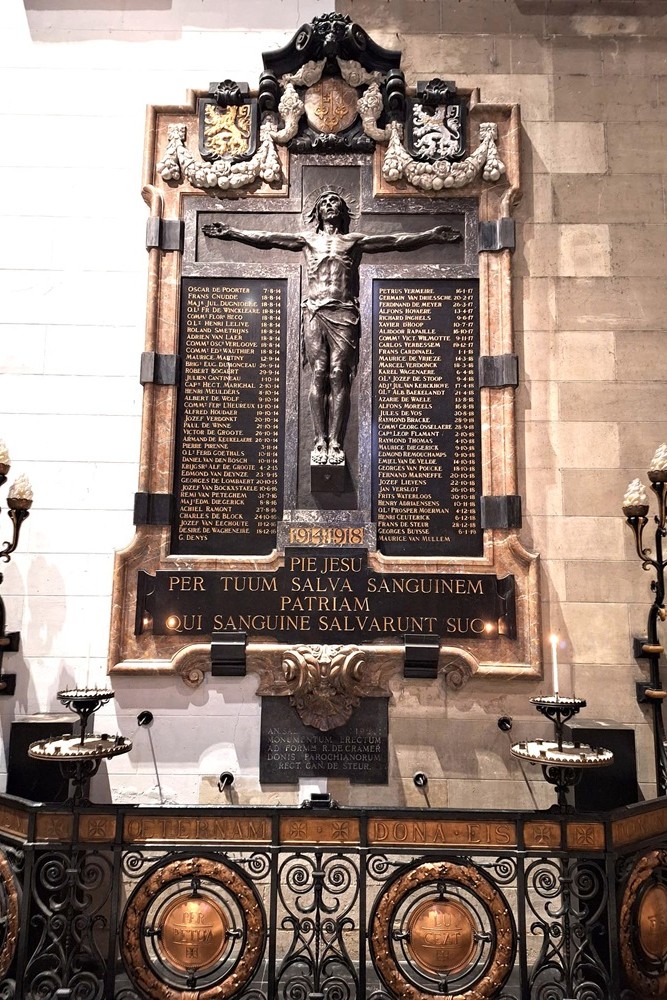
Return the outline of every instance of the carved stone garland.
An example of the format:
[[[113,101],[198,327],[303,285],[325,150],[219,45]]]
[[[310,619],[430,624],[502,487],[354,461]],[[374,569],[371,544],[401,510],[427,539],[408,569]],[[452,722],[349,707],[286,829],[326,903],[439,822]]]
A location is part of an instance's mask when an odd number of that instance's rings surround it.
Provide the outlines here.
[[[186,179],[194,188],[218,188],[226,190],[246,187],[259,179],[269,184],[279,182],[282,172],[277,146],[286,145],[296,136],[305,107],[293,84],[312,86],[321,78],[326,60],[305,64],[297,73],[282,77],[283,93],[278,106],[279,117],[272,112],[265,113],[260,129],[260,146],[250,160],[238,162],[222,159],[209,163],[196,159],[185,145],[187,134],[186,126],[179,124],[168,126],[168,142],[164,157],[155,167],[163,180],[181,182]],[[423,162],[412,157],[403,143],[403,126],[393,121],[384,130],[376,125],[383,109],[383,98],[378,80],[382,75],[378,72],[369,73],[357,62],[338,59],[343,79],[352,86],[368,85],[366,91],[358,98],[357,107],[365,134],[378,143],[388,145],[383,160],[382,173],[386,181],[393,183],[403,179],[416,189],[431,191],[468,186],[481,174],[483,180],[492,183],[498,181],[506,169],[499,157],[496,144],[498,135],[495,123],[480,123],[480,143],[471,155],[461,162],[452,162],[443,157],[433,162]]]

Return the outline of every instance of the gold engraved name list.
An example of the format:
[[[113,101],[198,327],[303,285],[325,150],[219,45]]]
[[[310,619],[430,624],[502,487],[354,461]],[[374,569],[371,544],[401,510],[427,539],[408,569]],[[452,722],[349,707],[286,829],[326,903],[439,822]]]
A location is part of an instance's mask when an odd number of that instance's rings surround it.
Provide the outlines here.
[[[473,281],[436,280],[432,281],[375,281],[373,307],[377,375],[376,390],[378,475],[377,490],[377,519],[380,548],[388,554],[417,554],[480,555],[481,541],[477,515],[477,498],[480,488],[480,475],[476,364],[478,350],[477,283]]]
[[[280,421],[280,350],[285,308],[284,281],[185,278],[183,284],[181,347],[184,368],[179,403],[179,426],[177,491],[179,512],[174,551],[203,554],[262,554],[274,548],[277,516]]]

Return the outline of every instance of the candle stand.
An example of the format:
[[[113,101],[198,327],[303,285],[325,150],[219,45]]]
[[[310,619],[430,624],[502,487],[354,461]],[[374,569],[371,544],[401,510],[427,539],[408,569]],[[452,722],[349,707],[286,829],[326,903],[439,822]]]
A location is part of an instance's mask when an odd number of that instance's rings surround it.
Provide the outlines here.
[[[79,718],[79,735],[39,741],[30,745],[28,753],[33,759],[56,761],[64,777],[72,783],[72,794],[67,804],[77,806],[91,804],[83,795],[84,785],[96,774],[103,760],[127,753],[132,749],[132,742],[123,736],[104,734],[99,735],[86,733],[88,722],[92,714],[114,697],[114,692],[109,689],[69,689],[58,692],[58,697],[62,704],[76,713]]]
[[[657,449],[648,472],[651,488],[658,500],[658,512],[655,516],[655,557],[649,548],[643,548],[643,531],[648,522],[649,503],[648,497],[640,481],[635,479],[629,486],[623,502],[623,512],[634,537],[636,552],[645,571],[653,570],[656,578],[650,582],[654,598],[648,613],[647,636],[634,640],[633,652],[636,659],[649,661],[649,681],[637,683],[636,688],[638,704],[650,706],[653,726],[655,772],[658,797],[667,795],[667,753],[666,736],[661,703],[667,696],[660,675],[660,658],[664,650],[658,634],[658,623],[665,621],[665,569],[667,562],[663,557],[663,539],[667,535],[666,518],[667,497],[666,493],[667,469],[659,467],[667,464],[667,447],[663,444]]]
[[[603,748],[592,748],[588,745],[566,741],[563,737],[563,726],[587,704],[584,699],[564,698],[557,695],[529,699],[538,712],[554,723],[555,741],[547,741],[540,739],[525,741],[512,745],[510,752],[517,758],[533,764],[540,764],[546,781],[556,787],[557,803],[551,807],[551,811],[570,812],[574,809],[568,802],[568,792],[580,782],[585,769],[610,765],[613,761],[613,752]]]
[[[29,516],[33,500],[32,489],[25,475],[21,475],[10,488],[7,497],[8,515],[12,523],[12,540],[4,543],[0,551],[0,559],[5,562],[10,562],[12,553],[17,549],[22,525]],[[16,675],[3,673],[3,653],[19,651],[20,632],[6,632],[6,612],[4,602],[0,594],[0,695],[15,695]],[[0,440],[0,487],[6,483],[10,465],[9,457],[5,443]],[[0,572],[0,585],[3,581],[3,574]]]

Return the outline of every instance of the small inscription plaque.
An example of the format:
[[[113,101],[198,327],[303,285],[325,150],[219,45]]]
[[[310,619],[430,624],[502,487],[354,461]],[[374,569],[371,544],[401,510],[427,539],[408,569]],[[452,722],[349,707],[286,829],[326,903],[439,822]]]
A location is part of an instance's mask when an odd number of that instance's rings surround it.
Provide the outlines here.
[[[348,778],[354,783],[386,784],[388,780],[387,734],[388,730],[388,701],[383,698],[364,698],[347,724],[327,732],[320,732],[301,723],[287,697],[263,697],[262,702],[260,758],[260,783],[274,784],[293,783],[306,776]]]
[[[512,822],[468,821],[463,819],[449,820],[419,820],[403,819],[397,820],[390,817],[380,817],[369,821],[368,832],[368,844],[379,845],[391,844],[400,845],[462,846],[506,847],[517,845],[516,824]]]
[[[123,839],[126,844],[147,841],[207,841],[222,842],[269,841],[271,837],[271,820],[263,816],[219,818],[173,817],[156,815],[143,817],[126,816],[124,822]]]
[[[179,397],[175,484],[178,512],[172,540],[173,553],[206,554],[268,554],[275,548],[281,476],[280,466],[283,402],[281,368],[286,320],[286,281],[261,279],[185,278],[182,283],[181,322],[181,352],[183,368]]]
[[[433,281],[377,280],[373,283],[373,339],[375,352],[377,461],[376,510],[379,549],[389,555],[481,556],[483,538],[479,523],[478,498],[481,492],[480,444],[477,362],[479,350],[478,282],[473,280],[438,279]]]

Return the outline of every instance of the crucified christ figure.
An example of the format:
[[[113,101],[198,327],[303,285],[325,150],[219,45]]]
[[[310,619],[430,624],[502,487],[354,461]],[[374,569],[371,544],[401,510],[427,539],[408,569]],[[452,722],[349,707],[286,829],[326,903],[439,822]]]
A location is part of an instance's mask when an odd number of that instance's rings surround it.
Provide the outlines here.
[[[202,226],[205,236],[245,243],[254,247],[304,252],[306,267],[306,295],[302,303],[302,333],[305,356],[312,372],[309,398],[314,434],[314,445],[310,456],[313,464],[344,465],[343,437],[349,409],[351,383],[356,373],[360,324],[358,293],[358,268],[362,254],[414,250],[430,244],[455,242],[461,239],[461,233],[446,226],[439,226],[416,234],[402,233],[370,235],[348,232],[350,214],[346,201],[334,191],[327,191],[318,197],[310,217],[315,224],[315,230],[298,233],[276,233],[234,229],[218,222]]]

